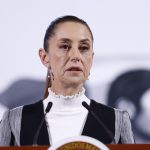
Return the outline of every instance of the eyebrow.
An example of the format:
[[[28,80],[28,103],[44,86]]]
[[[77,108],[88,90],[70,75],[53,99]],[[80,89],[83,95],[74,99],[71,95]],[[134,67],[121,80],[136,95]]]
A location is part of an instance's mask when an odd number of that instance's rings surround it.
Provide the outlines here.
[[[91,41],[88,39],[84,39],[80,41],[80,43],[89,42]]]
[[[73,41],[67,38],[62,38],[58,41],[68,42],[72,42]]]
[[[58,41],[68,42],[72,42],[73,41],[67,38],[62,38]],[[91,41],[88,39],[83,39],[79,41],[80,43],[89,42]]]

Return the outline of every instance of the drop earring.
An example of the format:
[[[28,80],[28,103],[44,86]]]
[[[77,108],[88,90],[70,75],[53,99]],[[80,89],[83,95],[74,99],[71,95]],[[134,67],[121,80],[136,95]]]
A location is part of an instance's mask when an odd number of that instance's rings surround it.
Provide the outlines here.
[[[51,69],[51,67],[49,67],[50,74],[52,78],[53,81],[54,79],[54,75]]]
[[[54,79],[54,75],[51,71],[52,77],[53,81]]]

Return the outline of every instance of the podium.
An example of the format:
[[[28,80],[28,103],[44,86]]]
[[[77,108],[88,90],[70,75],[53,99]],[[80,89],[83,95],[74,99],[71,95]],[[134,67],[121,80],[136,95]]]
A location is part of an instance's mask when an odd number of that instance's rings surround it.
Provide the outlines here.
[[[27,146],[16,146],[0,147],[0,150],[150,150],[150,144],[104,144],[101,142],[93,138],[85,136],[77,136],[79,137],[74,137],[62,140],[56,143],[51,146],[47,145]]]
[[[109,145],[105,145],[111,150],[150,150],[150,144],[115,144],[117,145],[113,144],[107,144]],[[33,146],[35,147],[31,146],[23,146],[21,147],[0,147],[0,150],[46,150],[50,147],[48,146]]]
[[[150,144],[115,144],[117,145],[113,144],[108,144],[107,147],[111,150],[150,150]]]

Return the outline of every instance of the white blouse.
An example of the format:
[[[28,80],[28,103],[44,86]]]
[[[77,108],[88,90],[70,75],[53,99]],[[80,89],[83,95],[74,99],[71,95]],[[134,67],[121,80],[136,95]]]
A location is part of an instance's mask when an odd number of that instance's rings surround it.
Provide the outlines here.
[[[83,100],[89,104],[90,104],[90,100],[85,96],[85,89],[84,89],[79,93],[75,95],[69,96],[56,95],[56,94],[49,89],[49,95],[43,102],[44,106],[44,110],[45,110],[49,101],[51,101],[53,104],[51,109],[49,113],[47,113],[46,117],[47,127],[48,127],[50,143],[53,144],[54,144],[59,141],[70,137],[77,136],[81,135],[87,116],[88,112],[82,105]]]

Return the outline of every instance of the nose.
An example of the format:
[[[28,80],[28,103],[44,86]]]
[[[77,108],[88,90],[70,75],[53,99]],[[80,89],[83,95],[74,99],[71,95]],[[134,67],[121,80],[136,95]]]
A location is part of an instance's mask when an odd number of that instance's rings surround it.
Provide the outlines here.
[[[81,55],[79,50],[77,49],[73,49],[70,51],[70,55],[71,61],[75,61],[76,62],[81,60]]]
[[[81,60],[77,57],[75,57],[70,60],[76,62],[79,61]]]

